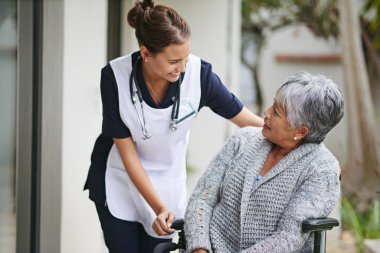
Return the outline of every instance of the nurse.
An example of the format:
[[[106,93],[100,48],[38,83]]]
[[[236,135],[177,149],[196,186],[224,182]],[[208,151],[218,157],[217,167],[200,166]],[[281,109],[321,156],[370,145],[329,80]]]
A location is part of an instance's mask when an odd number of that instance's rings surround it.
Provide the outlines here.
[[[249,125],[262,126],[263,120],[246,109],[238,99],[226,89],[217,75],[213,73],[211,65],[191,53],[190,27],[174,9],[145,0],[136,2],[134,7],[128,12],[128,23],[134,28],[140,50],[113,60],[102,69],[101,78],[101,90],[103,109],[102,132],[96,141],[91,158],[91,164],[85,188],[89,190],[89,197],[95,204],[104,235],[106,245],[111,253],[128,252],[151,252],[158,243],[170,240],[170,234],[174,232],[170,227],[174,218],[183,218],[187,200],[186,195],[186,148],[190,126],[201,108],[208,106],[216,113],[241,127]]]

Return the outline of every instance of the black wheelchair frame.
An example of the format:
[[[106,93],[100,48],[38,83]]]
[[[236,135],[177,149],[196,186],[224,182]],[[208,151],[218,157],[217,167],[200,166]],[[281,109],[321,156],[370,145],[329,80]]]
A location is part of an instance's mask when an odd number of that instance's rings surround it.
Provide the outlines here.
[[[326,231],[338,226],[339,226],[338,220],[328,217],[324,217],[322,218],[313,218],[307,219],[302,222],[302,231],[305,233],[314,233],[314,248],[313,253],[326,253]],[[183,219],[179,220],[175,220],[172,226],[172,228],[178,231],[178,243],[171,242],[163,243],[157,245],[153,253],[162,253],[172,251],[179,249],[186,250],[186,240],[185,235],[183,229],[184,223]]]

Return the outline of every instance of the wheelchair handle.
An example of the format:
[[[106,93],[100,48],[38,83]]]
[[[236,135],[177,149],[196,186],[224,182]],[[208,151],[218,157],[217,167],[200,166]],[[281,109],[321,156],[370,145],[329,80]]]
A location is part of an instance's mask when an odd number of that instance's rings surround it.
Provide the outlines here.
[[[183,230],[184,228],[184,219],[177,219],[179,220],[174,220],[172,225],[171,228],[177,230]]]

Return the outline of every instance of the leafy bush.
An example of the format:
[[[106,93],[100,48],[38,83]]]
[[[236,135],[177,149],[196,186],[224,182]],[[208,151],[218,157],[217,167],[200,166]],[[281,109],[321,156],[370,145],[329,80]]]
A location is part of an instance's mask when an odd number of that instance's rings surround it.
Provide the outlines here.
[[[342,204],[341,213],[342,217],[343,229],[347,229],[351,231],[355,237],[357,249],[359,253],[364,252],[364,239],[380,239],[380,197],[376,199],[369,207],[365,213],[360,213],[356,210],[354,205],[349,198],[344,196],[342,199]]]

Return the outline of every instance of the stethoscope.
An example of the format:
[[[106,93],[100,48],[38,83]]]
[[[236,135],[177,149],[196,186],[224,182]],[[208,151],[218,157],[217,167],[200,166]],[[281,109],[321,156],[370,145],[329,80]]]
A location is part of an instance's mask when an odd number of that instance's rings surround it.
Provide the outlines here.
[[[152,136],[148,131],[146,127],[145,114],[144,116],[143,101],[142,94],[137,81],[136,74],[135,70],[138,62],[141,61],[141,57],[139,55],[132,69],[129,81],[130,88],[131,100],[133,104],[137,114],[141,128],[142,134],[142,139],[145,140],[152,138]],[[174,102],[171,114],[171,121],[169,125],[169,130],[176,131],[178,127],[178,120],[180,101],[180,86],[182,82],[182,78],[181,73],[179,76],[177,93],[175,97],[173,97],[173,102]],[[140,104],[141,110],[141,115],[139,112],[136,104],[138,99]]]

